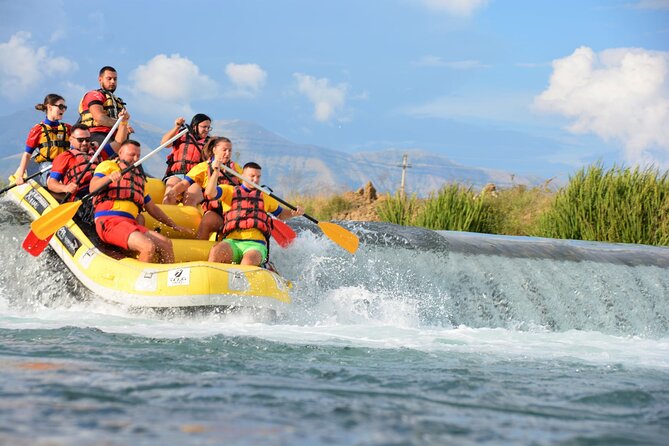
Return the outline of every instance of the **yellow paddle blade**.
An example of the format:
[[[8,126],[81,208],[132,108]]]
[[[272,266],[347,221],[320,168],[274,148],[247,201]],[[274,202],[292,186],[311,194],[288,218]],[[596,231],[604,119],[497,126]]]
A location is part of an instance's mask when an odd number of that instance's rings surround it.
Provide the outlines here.
[[[54,233],[60,228],[68,223],[74,216],[81,205],[81,200],[60,205],[40,217],[31,223],[31,229],[33,232],[39,239],[44,240]]]
[[[353,255],[357,251],[359,244],[359,240],[356,235],[342,227],[334,223],[328,222],[318,222],[318,226],[321,228],[325,235]]]

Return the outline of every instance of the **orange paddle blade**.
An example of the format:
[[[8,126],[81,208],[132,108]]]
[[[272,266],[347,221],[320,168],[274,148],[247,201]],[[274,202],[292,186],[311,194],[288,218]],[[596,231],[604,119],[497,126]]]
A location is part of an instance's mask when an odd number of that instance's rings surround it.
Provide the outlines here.
[[[82,203],[81,201],[76,201],[63,204],[46,213],[36,220],[32,222],[31,227],[32,232],[40,239],[43,240],[54,234],[59,228],[67,224],[74,216]]]
[[[357,251],[359,244],[359,240],[356,235],[342,227],[334,223],[328,222],[319,222],[318,225],[327,237],[352,254],[353,254]]]

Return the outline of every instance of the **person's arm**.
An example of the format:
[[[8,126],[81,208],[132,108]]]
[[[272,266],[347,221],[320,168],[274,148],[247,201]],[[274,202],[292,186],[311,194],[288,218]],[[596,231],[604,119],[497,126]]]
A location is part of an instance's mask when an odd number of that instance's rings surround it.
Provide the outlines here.
[[[25,183],[24,175],[29,161],[31,157],[31,154],[27,152],[23,152],[20,164],[15,173],[15,182],[17,185],[21,185]]]
[[[89,106],[89,111],[93,117],[93,118],[98,125],[111,128],[115,124],[116,120],[108,116],[104,109],[102,105],[96,103]]]
[[[72,159],[69,154],[71,152],[63,152],[56,157],[53,161],[51,172],[47,180],[47,188],[54,193],[68,193],[73,195],[78,191],[79,187],[76,182],[71,182],[66,185],[63,182],[64,173],[69,169],[69,164],[68,160]]]
[[[191,183],[187,180],[183,179],[185,180],[182,180],[170,189],[166,194],[166,196],[173,198],[177,197],[181,194],[187,190]]]
[[[89,190],[92,192],[105,185],[106,183],[119,181],[121,178],[121,170],[117,168],[110,172],[108,167],[104,164],[108,162],[103,162],[97,167],[91,180],[89,186]],[[116,165],[115,163],[112,164]]]
[[[130,128],[128,124],[129,122],[130,116],[126,109],[124,109],[119,113],[119,117],[123,119],[117,129],[114,141],[111,142],[110,145],[114,152],[118,153],[120,147],[128,138]]]
[[[174,127],[170,130],[164,134],[161,140],[161,144],[165,143],[167,141],[173,137],[178,133],[179,133],[181,126],[185,123],[185,119],[182,117],[178,117],[175,121]]]
[[[287,208],[282,207],[280,214],[276,217],[282,220],[286,220],[295,217],[303,215],[305,211],[301,206],[296,206],[296,210],[293,210],[286,207]]]
[[[206,182],[206,186],[204,191],[204,195],[209,199],[217,198],[219,194],[217,190],[218,184],[218,179],[220,175],[220,168],[217,164],[212,171],[211,175]],[[212,164],[216,164],[215,160]]]

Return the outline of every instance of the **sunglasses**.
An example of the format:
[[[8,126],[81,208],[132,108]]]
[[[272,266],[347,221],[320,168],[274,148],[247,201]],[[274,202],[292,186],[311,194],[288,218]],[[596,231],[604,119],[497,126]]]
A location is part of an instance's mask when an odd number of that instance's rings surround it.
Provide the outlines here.
[[[89,142],[90,142],[90,137],[72,137],[80,143]]]
[[[58,110],[65,111],[66,111],[68,107],[66,106],[68,105],[60,104],[56,104],[58,105],[53,105],[58,108],[60,109]]]

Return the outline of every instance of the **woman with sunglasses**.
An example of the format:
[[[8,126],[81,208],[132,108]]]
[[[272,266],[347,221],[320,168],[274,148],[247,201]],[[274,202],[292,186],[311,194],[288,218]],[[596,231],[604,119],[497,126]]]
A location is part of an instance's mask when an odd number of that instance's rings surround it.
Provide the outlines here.
[[[57,94],[48,94],[42,103],[35,105],[35,109],[46,112],[46,116],[44,120],[32,127],[27,137],[25,149],[18,168],[15,173],[15,181],[18,186],[25,182],[24,177],[30,160],[36,150],[34,161],[39,164],[41,169],[45,167],[50,167],[52,161],[56,156],[69,148],[69,138],[71,131],[71,125],[60,122],[67,108],[64,98]],[[41,177],[44,183],[49,175],[46,171]]]

